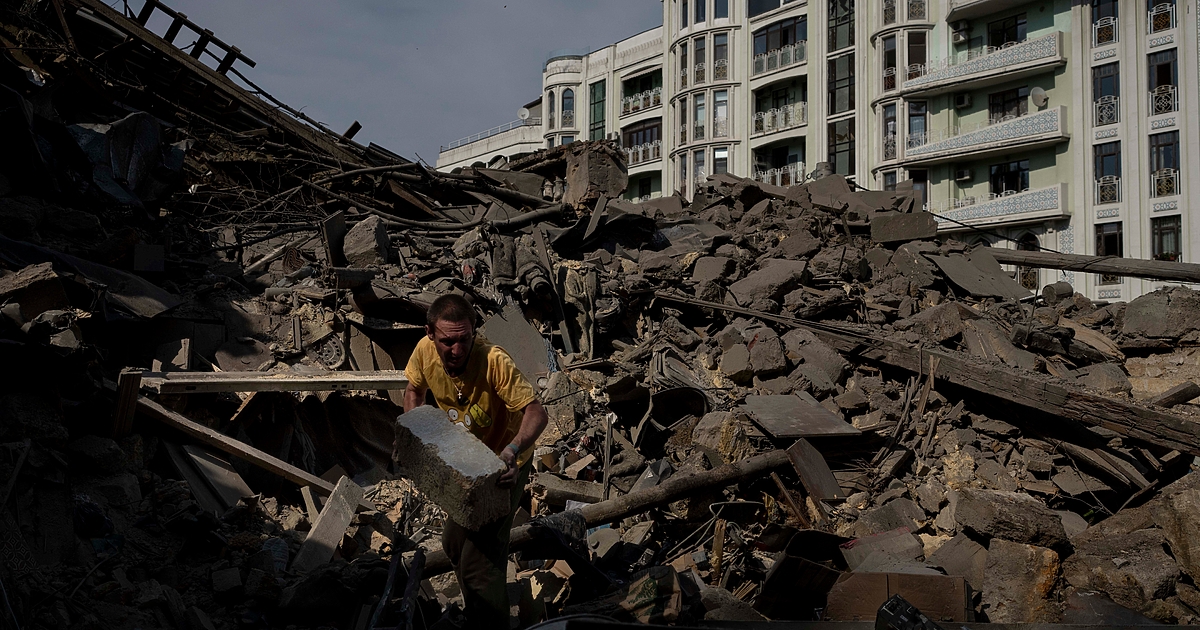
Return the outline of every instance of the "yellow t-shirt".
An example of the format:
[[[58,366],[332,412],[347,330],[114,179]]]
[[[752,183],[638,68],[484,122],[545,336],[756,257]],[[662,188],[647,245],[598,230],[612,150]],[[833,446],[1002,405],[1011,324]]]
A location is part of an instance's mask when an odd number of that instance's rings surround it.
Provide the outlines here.
[[[497,455],[516,437],[522,421],[524,408],[536,399],[535,390],[504,349],[489,342],[481,335],[476,338],[467,366],[460,378],[447,375],[433,341],[426,336],[419,341],[410,358],[405,370],[410,386],[431,390],[439,407],[447,413],[452,421],[463,424]],[[530,459],[534,448],[532,444],[518,456],[518,464],[522,465]],[[467,397],[464,405],[459,403],[459,390]]]

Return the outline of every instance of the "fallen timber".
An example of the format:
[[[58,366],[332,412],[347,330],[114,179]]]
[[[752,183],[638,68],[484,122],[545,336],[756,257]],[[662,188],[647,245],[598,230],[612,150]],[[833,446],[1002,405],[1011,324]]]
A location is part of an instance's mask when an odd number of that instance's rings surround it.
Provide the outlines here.
[[[1200,282],[1200,264],[1103,256],[1067,254],[1039,251],[1028,251],[993,248],[989,251],[997,262],[1004,264],[1121,276],[1127,276],[1181,282]]]
[[[931,357],[939,358],[941,367],[934,378],[1025,407],[1091,426],[1099,426],[1129,438],[1200,457],[1200,425],[1172,414],[1124,401],[1091,394],[1080,389],[1067,387],[1042,379],[1017,373],[1011,369],[986,364],[946,350],[909,347],[897,342],[856,331],[849,327],[790,318],[659,291],[655,293],[656,299],[752,316],[786,325],[810,330],[826,343],[845,355],[922,374]]]

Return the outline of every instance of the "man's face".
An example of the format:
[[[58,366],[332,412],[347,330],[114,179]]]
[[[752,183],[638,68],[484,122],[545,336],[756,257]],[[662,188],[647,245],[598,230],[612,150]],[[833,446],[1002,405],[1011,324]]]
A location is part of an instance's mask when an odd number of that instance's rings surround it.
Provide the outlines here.
[[[466,368],[468,359],[475,337],[474,325],[468,321],[456,321],[440,320],[432,327],[426,326],[427,334],[433,342],[446,371],[451,375],[461,374]]]

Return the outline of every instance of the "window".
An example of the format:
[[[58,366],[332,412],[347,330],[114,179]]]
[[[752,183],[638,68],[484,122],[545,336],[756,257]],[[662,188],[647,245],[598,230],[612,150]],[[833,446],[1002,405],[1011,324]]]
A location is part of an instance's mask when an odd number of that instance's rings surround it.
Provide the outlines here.
[[[1115,62],[1094,67],[1092,71],[1093,77],[1093,96],[1096,101],[1107,96],[1120,97],[1120,87],[1119,64]]]
[[[713,92],[713,130],[712,137],[726,137],[729,135],[728,122],[728,90],[719,90]]]
[[[1123,253],[1122,222],[1113,222],[1095,225],[1096,241],[1096,255],[1122,257]],[[1099,284],[1115,284],[1120,282],[1119,276],[1100,274]]]
[[[1157,260],[1179,262],[1181,250],[1181,217],[1177,216],[1153,218],[1151,221],[1153,258]]]
[[[909,179],[913,182],[913,190],[919,193],[922,206],[928,204],[928,172],[924,170],[912,170],[908,172]]]
[[[691,186],[688,186],[687,169],[687,154],[685,153],[678,156],[677,160],[679,169],[679,179],[677,187],[677,190],[682,191],[689,191]]]
[[[679,4],[680,10],[680,28],[686,28],[689,24],[688,5],[691,0],[680,0]]]
[[[705,163],[705,152],[702,150],[693,152],[693,160],[694,164],[693,169],[693,175],[699,185],[700,179],[706,176]]]
[[[589,139],[594,141],[605,139],[605,113],[606,83],[603,79],[589,85],[589,100],[590,104],[589,119]]]
[[[1028,111],[1028,105],[1029,87],[1023,87],[1002,92],[989,94],[989,119],[992,124],[1007,119],[1025,115]]]
[[[574,136],[568,135],[561,136],[560,145],[564,145],[569,144],[575,141]]]
[[[694,48],[695,78],[695,83],[698,84],[706,81],[705,72],[706,40],[703,36],[694,40],[693,50]]]
[[[562,128],[574,128],[574,93],[572,89],[565,89],[562,94]]]
[[[889,104],[882,107],[883,137],[883,159],[888,160],[895,159],[897,155],[896,135],[897,131],[896,104]]]
[[[649,197],[652,193],[652,177],[648,176],[640,179],[638,183],[638,194],[639,198],[644,198]]]
[[[727,147],[713,148],[713,174],[723,174],[728,172],[728,158],[729,150]]]
[[[776,9],[781,6],[780,0],[748,0],[748,17],[752,18],[762,14]]]
[[[555,94],[552,90],[547,93],[548,129],[552,130],[555,129],[555,114],[556,110],[555,105],[556,101],[555,98]]]
[[[693,141],[697,141],[705,139],[705,95],[701,93],[693,96],[693,104],[694,116]]]
[[[1116,19],[1118,16],[1118,0],[1092,0],[1092,16],[1093,24],[1105,18],[1111,18]]]
[[[893,90],[897,88],[896,79],[897,59],[896,40],[896,36],[888,36],[883,39],[883,65],[884,71],[883,90]]]
[[[755,31],[753,35],[754,55],[764,54],[807,39],[807,16],[780,21]]]
[[[714,0],[714,19],[721,19],[729,17],[729,0]]]
[[[1173,86],[1177,85],[1177,52],[1174,48],[1169,50],[1149,55],[1149,87],[1151,91],[1161,86],[1169,85]]]
[[[855,67],[853,54],[848,54],[828,61],[829,87],[828,107],[831,114],[836,114],[852,110],[855,106],[854,99],[854,73]]]
[[[853,118],[828,124],[829,144],[829,161],[835,173],[847,176],[855,175],[855,120]]]
[[[1156,197],[1169,196],[1179,194],[1179,137],[1177,131],[1151,135],[1149,138],[1151,165],[1152,187],[1151,194]]]
[[[1022,13],[1005,19],[989,23],[988,28],[988,45],[992,47],[1001,47],[1010,43],[1025,42],[1027,34],[1026,14]]]
[[[706,0],[694,0],[695,4],[694,9],[694,22],[698,24],[706,21]]]
[[[854,8],[855,0],[829,0],[828,50],[837,50],[854,45]]]
[[[1103,177],[1120,177],[1121,169],[1120,141],[1115,141],[1094,146],[1094,158],[1095,178],[1098,180]]]
[[[908,130],[909,146],[920,146],[926,144],[927,126],[927,102],[923,101],[914,101],[908,103]]]
[[[646,144],[651,144],[660,140],[661,126],[661,120],[655,119],[631,125],[622,130],[622,146],[629,148],[635,147]]]
[[[728,33],[713,34],[713,42],[714,46],[713,57],[713,81],[729,80],[728,61]]]
[[[925,65],[927,60],[926,53],[926,33],[919,31],[910,31],[907,35],[907,61],[909,65],[908,78],[913,79],[923,75]]]
[[[1017,274],[1017,280],[1021,286],[1032,291],[1036,291],[1039,287],[1038,269],[1034,267],[1018,267]],[[1030,233],[1026,233],[1019,238],[1017,242],[1017,249],[1023,251],[1038,251],[1040,248],[1037,237]]]
[[[679,144],[683,144],[687,142],[687,128],[688,102],[686,97],[680,99],[676,104],[675,116],[674,120],[679,122],[680,130]]]
[[[1029,189],[1029,160],[1019,160],[990,166],[990,185],[992,194],[999,195],[1006,193],[1021,192]]]
[[[686,88],[688,84],[688,76],[690,72],[688,53],[688,45],[682,42],[679,46],[680,82],[680,88]]]
[[[555,144],[554,143],[554,138],[552,137],[547,139],[547,148],[550,149],[554,148]]]
[[[882,187],[884,191],[895,191],[897,183],[897,171],[887,171],[882,174]]]

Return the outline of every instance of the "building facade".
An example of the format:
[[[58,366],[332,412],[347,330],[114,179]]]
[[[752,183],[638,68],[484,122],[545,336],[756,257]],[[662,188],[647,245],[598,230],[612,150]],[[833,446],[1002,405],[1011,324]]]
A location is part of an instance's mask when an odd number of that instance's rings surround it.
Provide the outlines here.
[[[1200,262],[1200,223],[1191,221],[1191,199],[1199,199],[1200,62],[1197,44],[1200,20],[1192,0],[663,0],[663,25],[589,54],[555,55],[544,65],[539,146],[548,147],[580,139],[618,139],[629,155],[629,200],[639,201],[678,191],[688,197],[709,174],[726,172],[780,185],[799,183],[821,161],[868,189],[888,189],[911,178],[944,232],[992,246]],[[1032,289],[1064,278],[1092,299],[1128,300],[1161,286],[1160,282],[1020,268],[1016,279]],[[497,159],[488,148],[473,141],[439,162],[440,169]]]

